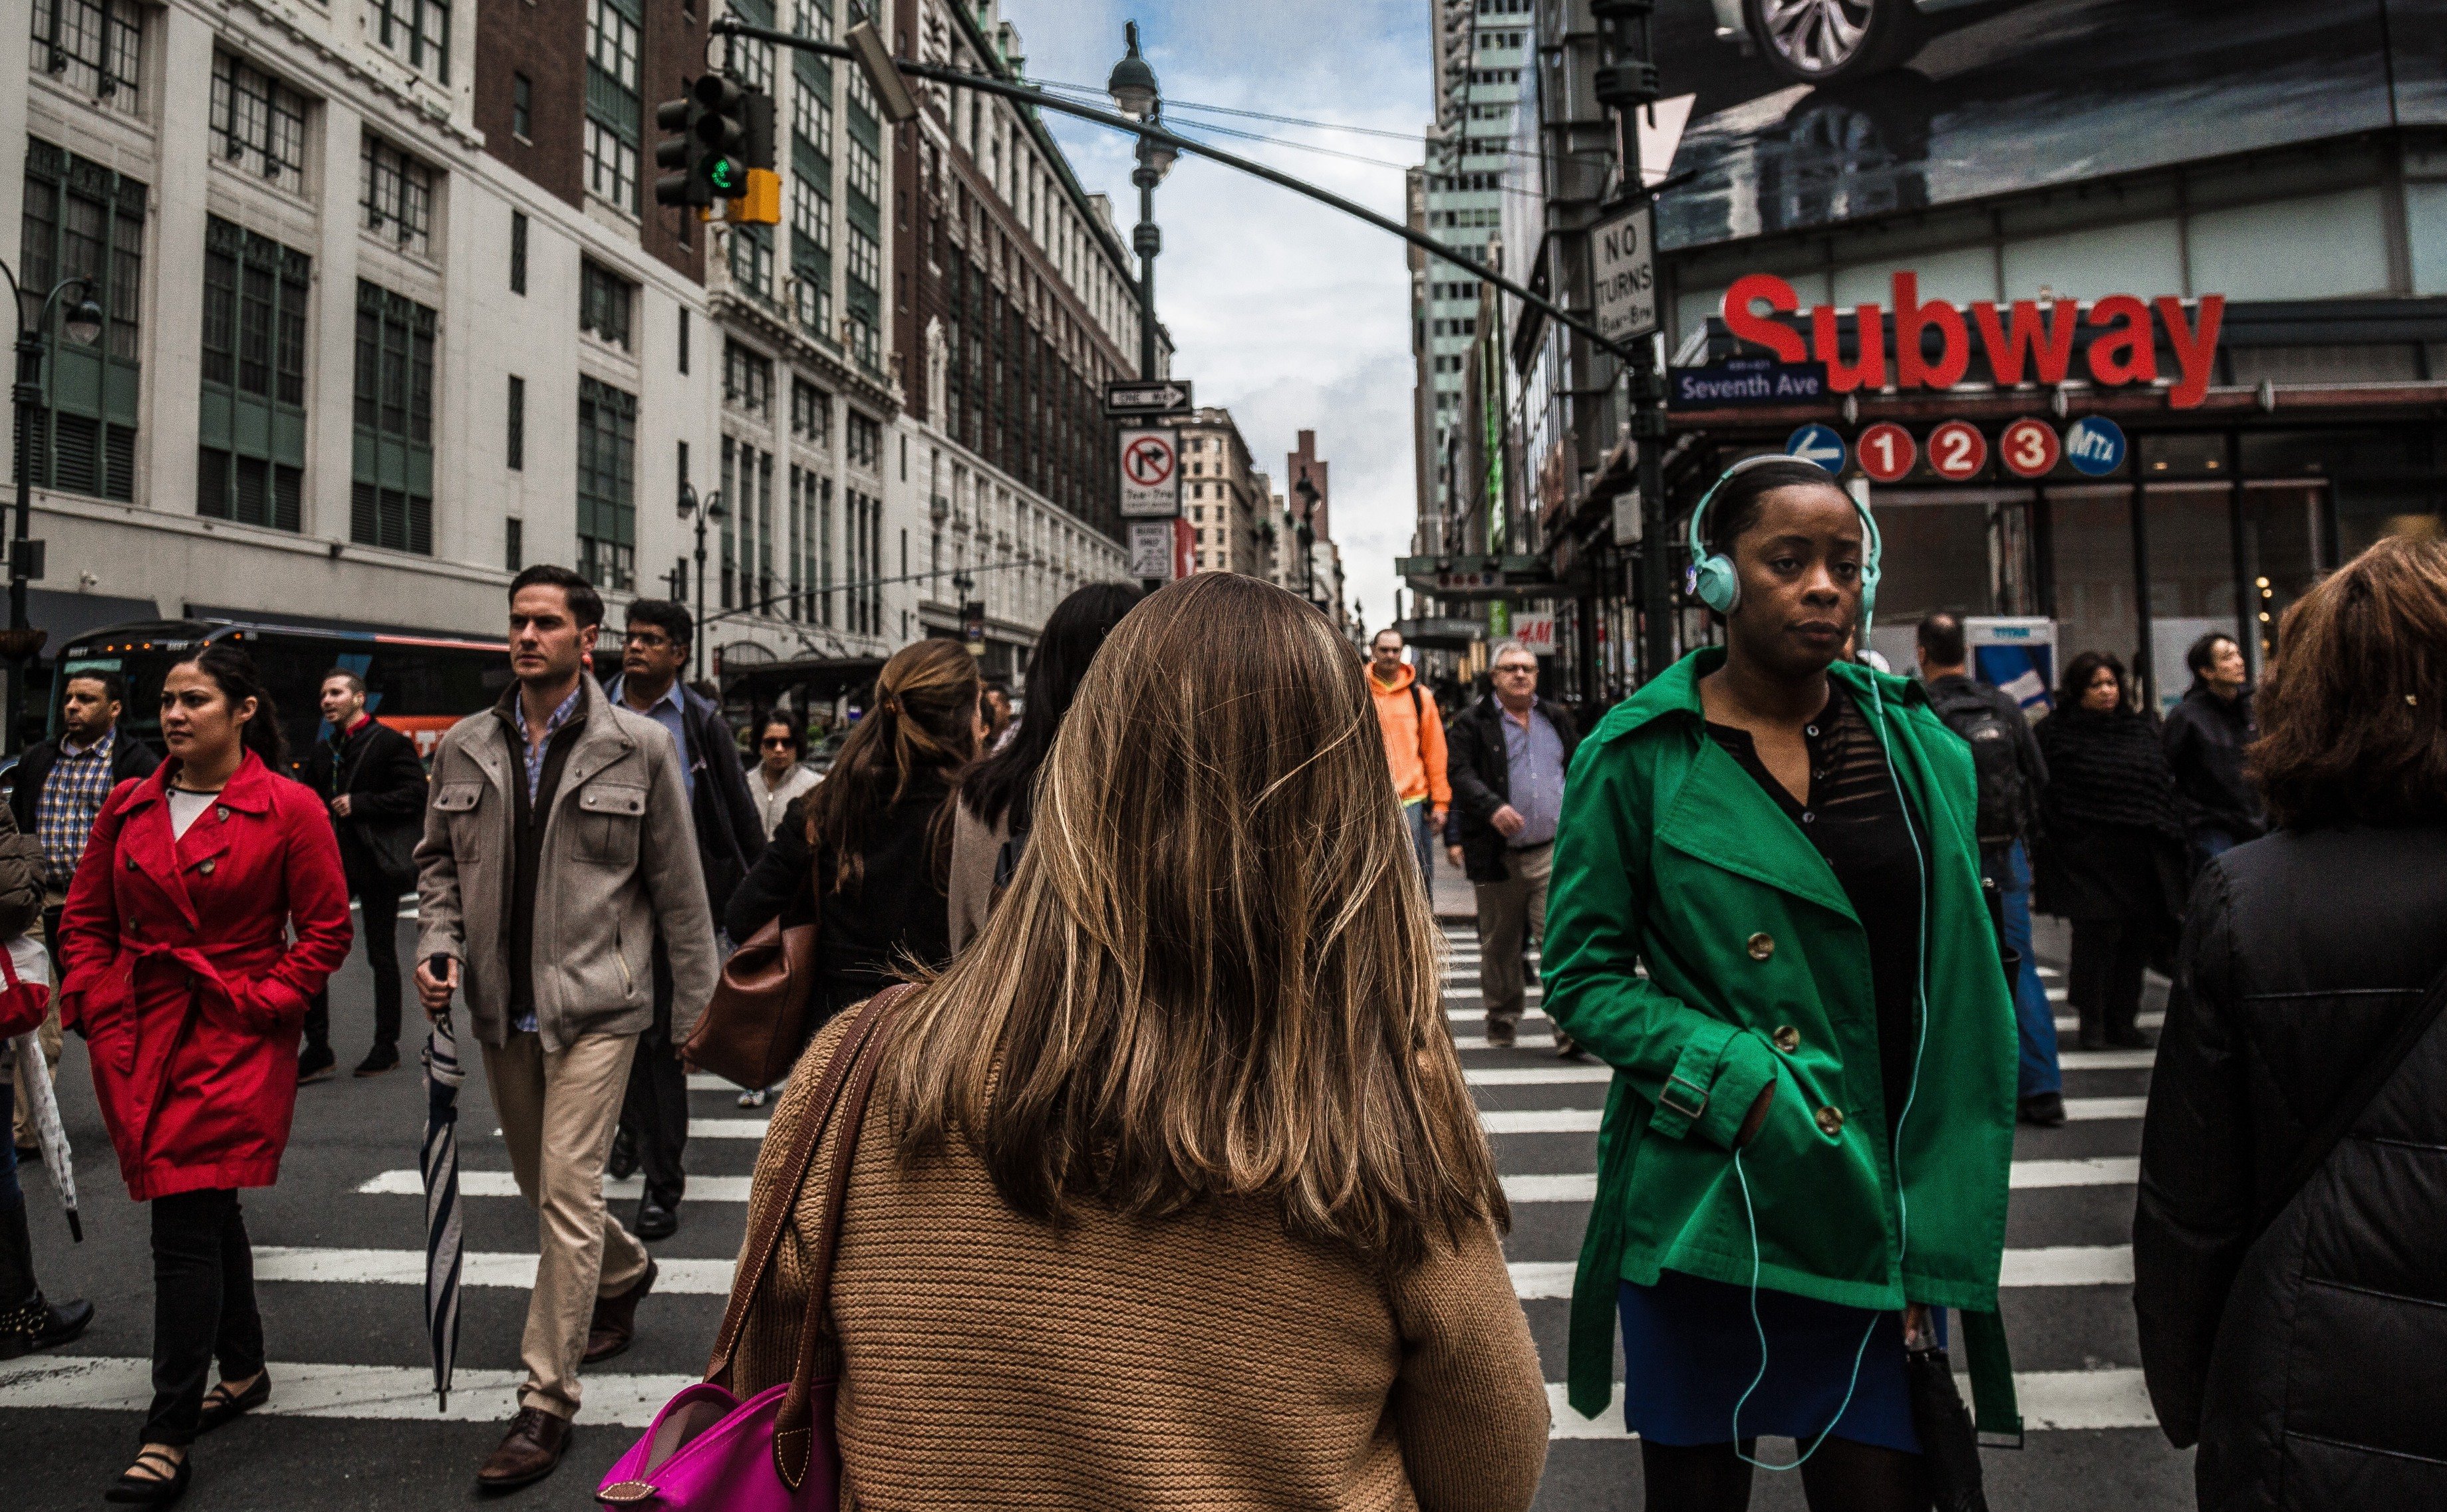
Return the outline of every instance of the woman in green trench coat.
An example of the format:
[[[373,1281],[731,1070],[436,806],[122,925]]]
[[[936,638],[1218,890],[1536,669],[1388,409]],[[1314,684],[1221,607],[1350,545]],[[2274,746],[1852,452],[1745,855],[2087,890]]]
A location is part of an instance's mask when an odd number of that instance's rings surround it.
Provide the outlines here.
[[[2011,1154],[2016,1053],[2014,1012],[1979,880],[1972,760],[1914,684],[1838,659],[1875,599],[1876,535],[1868,517],[1813,463],[1758,459],[1728,471],[1695,521],[1694,593],[1723,616],[1727,644],[1685,656],[1608,714],[1575,757],[1560,823],[1544,965],[1547,1008],[1560,1029],[1616,1070],[1601,1132],[1599,1188],[1574,1289],[1570,1401],[1591,1417],[1609,1404],[1615,1322],[1623,1328],[1627,1425],[1641,1436],[1648,1505],[1702,1511],[1746,1505],[1756,1437],[1793,1437],[1812,1508],[1914,1509],[1928,1504],[1925,1462],[1906,1383],[1906,1345],[1943,1341],[1946,1308],[1962,1314],[1984,1429],[2016,1427],[1996,1312]]]

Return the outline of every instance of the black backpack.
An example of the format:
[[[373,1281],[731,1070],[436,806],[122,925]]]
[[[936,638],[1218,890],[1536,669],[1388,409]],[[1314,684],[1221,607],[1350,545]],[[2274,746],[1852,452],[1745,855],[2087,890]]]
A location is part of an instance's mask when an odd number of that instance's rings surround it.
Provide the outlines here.
[[[2006,722],[2008,713],[1993,693],[1982,690],[1958,688],[1931,694],[1931,707],[1943,721],[1969,746],[1974,761],[1978,806],[1975,823],[1978,841],[1984,848],[2006,845],[2020,838],[2028,826],[2032,802],[2017,757],[2015,733]],[[2018,709],[2009,717],[2021,718]]]

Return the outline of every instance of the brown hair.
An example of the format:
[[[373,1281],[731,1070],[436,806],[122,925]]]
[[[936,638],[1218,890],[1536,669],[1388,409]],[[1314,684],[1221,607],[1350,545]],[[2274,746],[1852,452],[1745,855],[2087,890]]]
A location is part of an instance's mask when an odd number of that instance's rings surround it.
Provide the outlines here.
[[[1287,592],[1242,576],[1205,573],[1158,592],[1122,620],[1090,668],[1039,776],[1031,842],[981,937],[911,1001],[898,1070],[904,1160],[966,1141],[1015,1210],[1057,1223],[1086,1200],[1141,1219],[1161,1219],[1231,1200],[1270,1204],[1294,1238],[1337,1244],[1375,1263],[1408,1265],[1476,1222],[1509,1215],[1462,1074],[1440,999],[1438,937],[1412,854],[1359,664],[1329,620]]]
[[[956,641],[932,637],[907,645],[890,658],[878,674],[873,706],[855,726],[825,778],[806,797],[807,839],[820,854],[830,852],[833,876],[817,878],[819,896],[854,890],[863,878],[864,859],[888,810],[929,776],[951,787],[974,755],[974,724],[979,689],[976,658]],[[949,849],[948,803],[937,813],[932,839],[940,877]]]
[[[2447,822],[2447,541],[2385,537],[2307,593],[2283,616],[2280,653],[2263,680],[2255,708],[2262,736],[2249,749],[2246,767],[2280,825],[2296,828],[2352,822],[2397,824]]]

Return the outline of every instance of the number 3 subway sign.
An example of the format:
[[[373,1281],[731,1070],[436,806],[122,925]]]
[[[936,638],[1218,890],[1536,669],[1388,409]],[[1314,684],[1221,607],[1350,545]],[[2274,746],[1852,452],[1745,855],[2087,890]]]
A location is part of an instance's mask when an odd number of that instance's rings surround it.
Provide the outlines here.
[[[1799,296],[1789,281],[1759,273],[1738,278],[1724,294],[1720,314],[1736,339],[1770,350],[1784,363],[1821,362],[1831,392],[1905,388],[1946,389],[1963,382],[1976,349],[2000,387],[2059,385],[2071,377],[2078,334],[2088,381],[2101,387],[2159,384],[2159,332],[2176,363],[2167,393],[2171,408],[2200,406],[2210,380],[2225,304],[2221,294],[2204,294],[2191,304],[2170,295],[2146,302],[2131,294],[2113,294],[2091,302],[2053,299],[2044,313],[2036,300],[2014,300],[2001,312],[1995,301],[1979,300],[1960,309],[1943,300],[1921,301],[1914,272],[1896,272],[1890,279],[1894,366],[1890,383],[1886,341],[1861,342],[1849,361],[1839,351],[1839,308],[1822,304],[1808,312],[1807,335],[1774,316],[1796,313]],[[1855,306],[1856,330],[1884,331],[1888,320],[1875,302]]]

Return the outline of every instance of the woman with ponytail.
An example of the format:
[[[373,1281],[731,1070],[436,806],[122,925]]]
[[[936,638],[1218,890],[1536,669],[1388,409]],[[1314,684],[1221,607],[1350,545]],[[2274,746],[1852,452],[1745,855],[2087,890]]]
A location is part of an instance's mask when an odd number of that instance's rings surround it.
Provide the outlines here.
[[[824,781],[787,813],[774,841],[729,903],[724,924],[733,939],[744,939],[776,917],[804,917],[810,909],[820,922],[817,990],[823,996],[814,1022],[867,998],[911,966],[938,969],[951,958],[947,893],[953,797],[958,776],[977,752],[979,683],[975,658],[957,641],[937,638],[913,643],[892,656],[878,676],[873,706],[854,728]]]
[[[150,777],[120,784],[98,816],[66,901],[58,935],[64,1024],[85,1036],[98,1101],[132,1200],[149,1204],[156,1296],[151,1403],[135,1463],[104,1496],[111,1503],[166,1506],[188,1488],[193,1439],[267,1401],[272,1391],[238,1190],[275,1182],[294,1111],[299,1033],[309,1001],[346,957],[351,938],[349,896],[332,828],[316,795],[286,776],[275,711],[245,652],[216,645],[171,667],[161,690],[161,722],[168,757]],[[218,1358],[219,1381],[206,1392],[207,1372]]]

